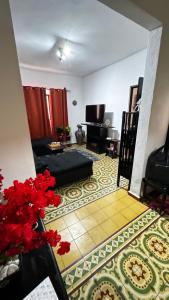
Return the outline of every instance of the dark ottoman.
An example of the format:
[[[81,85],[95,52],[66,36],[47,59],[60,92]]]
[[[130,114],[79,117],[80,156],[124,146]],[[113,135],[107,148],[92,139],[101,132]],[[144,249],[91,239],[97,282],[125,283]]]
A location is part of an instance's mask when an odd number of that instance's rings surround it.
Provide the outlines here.
[[[51,174],[51,175],[56,177],[56,185],[58,186],[62,185],[82,179],[92,175],[93,173],[92,167],[93,165],[93,161],[75,151],[73,152],[66,152],[57,154],[49,155],[42,156],[38,158],[40,161],[43,170],[43,166],[48,168]]]

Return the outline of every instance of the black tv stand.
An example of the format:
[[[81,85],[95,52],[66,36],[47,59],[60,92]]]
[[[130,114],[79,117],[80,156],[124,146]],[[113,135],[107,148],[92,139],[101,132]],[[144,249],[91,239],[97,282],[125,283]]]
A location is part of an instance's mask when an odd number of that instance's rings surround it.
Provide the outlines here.
[[[108,127],[106,127],[102,124],[88,123],[84,123],[81,125],[86,125],[87,127],[87,135],[86,148],[94,152],[101,154],[101,153],[105,153],[106,149],[106,140],[108,132]]]
[[[92,126],[99,127],[108,128],[106,129],[111,128],[116,128],[113,126],[107,126],[103,123],[81,123],[81,125]]]

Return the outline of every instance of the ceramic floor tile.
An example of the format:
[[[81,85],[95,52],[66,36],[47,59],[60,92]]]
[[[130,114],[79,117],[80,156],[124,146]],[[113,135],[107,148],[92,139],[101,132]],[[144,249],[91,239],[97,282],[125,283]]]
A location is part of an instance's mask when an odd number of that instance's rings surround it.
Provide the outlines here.
[[[107,219],[107,215],[101,210],[97,212],[92,215],[92,217],[96,220],[97,224],[99,224],[106,220]]]
[[[119,205],[120,203],[123,207],[127,207],[131,204],[129,203],[128,202],[128,201],[126,197],[122,198],[121,198],[118,200],[119,201]],[[116,201],[116,202],[117,202],[117,201]]]
[[[145,205],[144,205],[138,202],[132,205],[132,210],[138,213],[138,214],[143,212],[148,209],[147,208]]]
[[[131,220],[135,218],[135,217],[139,215],[138,213],[134,211],[129,207],[126,208],[121,211],[121,215],[125,217],[126,219],[130,221]]]
[[[82,236],[75,240],[75,242],[79,249],[82,255],[86,255],[88,253],[93,249],[95,248],[95,244],[92,239],[88,233],[83,234]]]
[[[78,222],[79,222],[79,220],[75,213],[73,212],[71,213],[67,214],[69,215],[64,216],[64,220],[67,226],[73,225],[74,224]]]
[[[88,205],[87,204],[86,208],[89,214],[90,215],[100,210],[99,206],[97,204],[93,203],[92,203]]]
[[[91,215],[92,216],[89,216],[81,221],[81,223],[84,227],[86,230],[87,231],[93,228],[99,224],[97,223],[96,219],[93,219],[95,218]]]
[[[113,233],[117,231],[117,229],[118,229],[116,224],[114,223],[113,222],[111,219],[109,219],[107,220],[100,225],[100,226],[108,235],[108,236],[113,234]]]
[[[155,292],[153,295],[137,295],[137,294],[134,289],[125,288],[127,287],[124,284],[122,288],[122,292],[124,299],[125,300],[154,300],[158,299],[155,297],[157,296]],[[168,300],[166,299],[159,299],[162,300]]]
[[[119,199],[127,195],[128,195],[127,191],[123,189],[121,189],[117,190],[115,193],[114,191],[114,196],[118,198]]]
[[[160,297],[156,299],[163,300],[169,300],[169,240],[167,244],[166,238],[161,238],[161,241],[156,240],[155,236],[154,242],[154,244],[152,240],[151,247],[155,248],[152,254],[152,249],[151,248],[150,253],[146,252],[147,255],[148,253],[148,261],[152,264],[156,274],[156,279],[159,284],[158,291],[158,297]],[[156,231],[154,228],[154,232],[156,233]],[[159,233],[157,230],[157,234]],[[148,244],[150,245],[151,244],[147,243]],[[155,254],[156,251],[156,256]]]
[[[112,194],[109,194],[111,195],[107,195],[108,196],[104,197],[104,201],[105,207],[108,205],[112,204],[115,198],[112,196]]]
[[[62,256],[62,260],[65,268],[69,266],[77,260],[81,258],[82,257],[81,253],[76,244],[73,240],[71,243],[71,245],[70,252]]]
[[[66,241],[70,242],[74,239],[73,238],[68,228],[65,229],[59,232],[60,236],[61,234],[62,241]]]
[[[108,298],[102,298],[102,296],[99,286],[98,288],[98,284],[97,275],[96,276],[92,276],[91,278],[86,280],[84,284],[77,289],[79,290],[73,291],[74,292],[69,295],[69,300],[98,300],[100,299],[105,300]],[[93,293],[98,295],[93,295],[92,291],[94,290],[92,289],[96,290],[96,293]],[[113,299],[117,300],[118,299],[112,298]],[[80,278],[80,275],[79,276]]]
[[[120,211],[125,208],[126,208],[126,205],[120,201],[122,199],[118,199],[118,200],[113,202],[111,205],[112,208],[114,208],[114,210],[119,212]]]
[[[110,205],[108,206],[104,208],[103,207],[103,212],[107,217],[107,218],[111,217],[118,212],[117,208],[114,206]]]
[[[124,286],[126,291],[125,296],[127,300],[130,294],[131,299],[142,300],[154,300],[157,296],[159,289],[159,284],[160,280],[155,264],[154,267],[151,261],[143,252],[136,248],[138,250],[132,250],[134,249],[130,246],[125,249],[121,251],[120,255],[115,258],[115,271],[119,273],[120,279]]]
[[[99,225],[97,226],[92,229],[88,231],[88,233],[92,239],[95,243],[97,245],[104,241],[108,236],[108,235],[101,226],[102,225]]]
[[[128,196],[124,198],[128,201],[128,202],[131,206],[132,205],[138,202],[138,200],[130,196]]]
[[[55,258],[56,258],[57,264],[59,268],[60,272],[61,271],[65,268],[64,265],[62,258],[63,257],[57,254],[56,255],[56,251],[54,247],[53,249]]]
[[[45,225],[45,226],[47,230],[51,229],[56,230],[59,232],[66,228],[67,226],[63,218],[60,218],[56,220]]]
[[[89,214],[88,209],[87,211],[86,207],[83,207],[75,211],[75,213],[79,220],[81,220],[87,217]]]
[[[108,205],[106,201],[105,203],[105,199],[103,198],[100,199],[96,201],[97,206],[101,209],[107,206]]]
[[[121,197],[120,201],[123,202],[123,203],[129,205],[127,206],[132,205],[136,203],[138,201],[130,196],[126,196],[122,198]]]
[[[168,225],[165,219],[162,218],[158,219],[158,215],[154,212],[150,210],[143,215],[139,217],[140,223],[136,220],[131,223],[130,229],[136,229],[129,232],[134,238],[131,242],[132,236],[129,237],[130,241],[128,245],[123,248],[125,243],[124,238],[128,237],[128,232],[125,228],[117,233],[115,237],[107,240],[102,247],[100,244],[98,251],[96,246],[96,251],[84,257],[85,267],[79,264],[78,263],[74,274],[71,268],[69,276],[76,276],[76,282],[73,286],[77,288],[71,299],[76,300],[82,299],[86,300],[91,299],[111,299],[142,300],[169,300],[169,273],[168,260],[164,261],[164,253],[159,252],[158,259],[154,256],[146,254],[147,249],[143,251],[143,247],[153,247],[153,246],[160,250],[165,248],[159,243],[153,244],[142,240],[150,237],[154,230],[156,236],[159,232],[168,231]],[[105,230],[110,233],[115,226],[122,227],[129,221],[122,214],[119,213],[114,216],[115,224],[110,218],[96,227],[88,231],[86,235],[86,242],[89,238],[88,244],[90,245],[92,239],[96,245],[99,240],[99,233],[102,237],[102,241],[103,243]],[[85,247],[85,237],[79,239],[79,248]],[[111,249],[111,241],[115,241],[112,244],[120,252],[114,256],[113,252],[113,248]],[[111,253],[112,257],[103,264],[104,258],[107,253]],[[124,215],[129,215],[131,207],[128,207],[123,210]],[[142,220],[145,225],[145,230],[140,236],[140,228],[142,231]],[[80,276],[84,276],[84,280],[82,281]],[[86,270],[89,270],[87,274],[88,280],[86,276]],[[150,223],[146,224],[146,219]],[[153,225],[151,225],[152,220],[154,220]],[[134,237],[137,232],[138,236]],[[167,257],[167,253],[165,250],[165,254]],[[78,286],[78,279],[79,281],[79,289]],[[111,234],[106,234],[110,236]]]
[[[128,220],[123,216],[119,213],[115,215],[114,214],[112,221],[119,226],[122,227],[128,223]]]
[[[83,224],[79,222],[73,225],[69,226],[69,230],[74,240],[75,239],[79,237],[86,232],[86,230],[84,226],[82,225]]]

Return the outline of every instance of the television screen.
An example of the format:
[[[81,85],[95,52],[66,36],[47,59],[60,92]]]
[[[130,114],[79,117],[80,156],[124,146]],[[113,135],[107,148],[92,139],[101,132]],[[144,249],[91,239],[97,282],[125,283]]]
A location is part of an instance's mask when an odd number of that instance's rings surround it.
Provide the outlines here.
[[[86,108],[86,122],[97,123],[103,123],[104,117],[105,108],[105,104],[100,104],[98,105],[87,105]]]

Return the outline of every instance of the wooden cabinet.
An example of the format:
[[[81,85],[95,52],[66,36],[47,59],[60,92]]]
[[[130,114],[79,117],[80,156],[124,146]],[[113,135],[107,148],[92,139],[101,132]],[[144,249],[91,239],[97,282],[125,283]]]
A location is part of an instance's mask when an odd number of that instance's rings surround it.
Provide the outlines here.
[[[97,125],[87,124],[86,123],[81,125],[87,125],[87,133],[86,148],[94,152],[101,154],[101,153],[105,153],[106,149],[106,140],[108,132],[108,128],[101,125]]]

